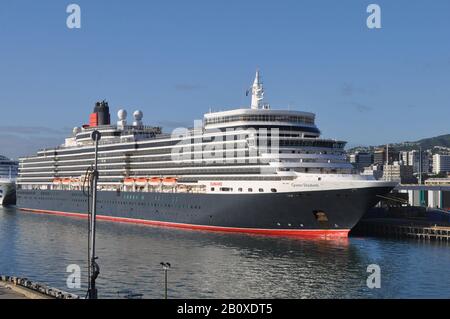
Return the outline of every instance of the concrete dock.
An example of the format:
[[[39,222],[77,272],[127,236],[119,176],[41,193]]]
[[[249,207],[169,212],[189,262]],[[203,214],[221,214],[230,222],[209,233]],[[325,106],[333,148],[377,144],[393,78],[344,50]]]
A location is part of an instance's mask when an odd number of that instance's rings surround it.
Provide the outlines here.
[[[385,237],[408,238],[423,240],[446,242],[450,242],[450,227],[448,226],[437,225],[432,223],[419,220],[392,218],[374,218],[370,219],[362,219],[352,231],[352,235],[359,236],[381,236]]]
[[[3,299],[29,299],[24,295],[18,292],[11,289],[11,287],[7,287],[7,286],[0,282],[0,300]]]
[[[52,288],[42,284],[33,282],[26,278],[22,278],[6,276],[0,276],[0,299],[80,299],[77,295],[65,292],[55,288]]]
[[[0,281],[0,299],[53,299],[50,297],[33,291],[10,283],[7,283]]]

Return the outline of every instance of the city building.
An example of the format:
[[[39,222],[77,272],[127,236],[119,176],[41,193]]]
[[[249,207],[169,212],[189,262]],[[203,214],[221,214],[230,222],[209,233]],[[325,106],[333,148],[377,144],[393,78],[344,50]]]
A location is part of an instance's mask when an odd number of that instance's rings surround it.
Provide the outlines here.
[[[375,150],[374,155],[373,164],[377,164],[382,165],[386,164],[387,159],[386,150],[387,147],[382,147],[384,148],[379,148]],[[389,164],[391,164],[395,161],[398,161],[398,153],[394,149],[389,147]]]
[[[450,185],[450,177],[446,177],[448,178],[431,178],[426,180],[425,183],[427,185],[447,186]]]
[[[422,167],[422,173],[425,174],[430,173],[431,156],[429,151],[421,151],[414,150],[412,151],[406,151],[400,152],[399,159],[403,165],[412,166],[414,175],[420,173],[420,163]]]
[[[436,174],[445,173],[450,172],[450,155],[446,155],[436,154],[433,157],[433,173]]]
[[[372,153],[364,152],[357,152],[355,153],[350,155],[349,158],[350,161],[357,170],[362,171],[364,170],[364,168],[368,167],[373,164],[373,155]]]
[[[398,182],[404,184],[410,184],[417,183],[417,179],[414,176],[413,171],[413,167],[408,165],[401,165],[397,160],[392,164],[384,165],[383,170],[383,180],[389,181],[393,181]]]
[[[374,176],[374,178],[378,180],[383,178],[383,170],[381,165],[373,165],[373,164],[368,167],[365,167],[362,173],[362,175],[365,175]]]

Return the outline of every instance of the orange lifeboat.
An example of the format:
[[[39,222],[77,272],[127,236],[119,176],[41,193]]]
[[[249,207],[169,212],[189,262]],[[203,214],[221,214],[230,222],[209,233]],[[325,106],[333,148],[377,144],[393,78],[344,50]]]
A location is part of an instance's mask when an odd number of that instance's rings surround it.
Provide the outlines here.
[[[149,184],[149,185],[153,186],[157,186],[160,185],[160,184],[162,180],[161,178],[157,177],[153,177],[148,180]]]
[[[162,180],[163,185],[168,186],[175,186],[177,183],[177,179],[172,177],[167,177]]]
[[[147,178],[136,178],[135,181],[136,185],[141,186],[145,186],[147,183]]]
[[[134,185],[135,181],[135,179],[133,178],[125,178],[124,180],[124,184],[128,186],[130,186]]]
[[[59,178],[54,178],[53,180],[53,184],[59,184],[63,181]]]
[[[71,183],[71,179],[69,178],[66,178],[62,179],[62,184],[65,185],[69,185]]]

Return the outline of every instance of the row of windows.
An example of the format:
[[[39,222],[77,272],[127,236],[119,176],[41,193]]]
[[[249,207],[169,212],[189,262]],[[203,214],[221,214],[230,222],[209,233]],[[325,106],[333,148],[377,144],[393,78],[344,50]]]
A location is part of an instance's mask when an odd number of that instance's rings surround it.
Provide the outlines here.
[[[229,164],[222,168],[218,165],[216,165],[216,168],[208,168],[200,167],[196,169],[176,170],[165,170],[145,171],[137,169],[129,170],[131,177],[137,176],[160,175],[185,175],[194,174],[198,175],[213,174],[254,174],[260,172],[260,166],[255,167],[255,165],[249,164],[244,168],[235,168],[231,167],[229,168],[226,166],[234,166]],[[41,177],[47,181],[47,179],[53,179],[53,176],[49,177],[49,175],[53,175],[53,172],[45,172],[41,173],[37,173],[28,175],[19,174],[20,180],[25,181],[33,177]],[[57,177],[72,177],[80,175],[86,172],[82,169],[80,169],[74,173],[61,171],[59,172]],[[120,174],[120,172],[100,171],[100,178],[108,176],[114,176]],[[240,165],[239,163],[235,165]]]
[[[217,169],[207,169],[203,168],[195,169],[189,169],[181,171],[172,170],[168,171],[156,170],[158,171],[141,171],[137,170],[127,171],[130,177],[134,177],[168,175],[168,174],[176,176],[183,175],[187,178],[190,178],[186,175],[196,174],[194,175],[230,175],[229,178],[233,175],[248,174],[257,174],[261,173],[261,167],[237,168],[221,168],[217,167]],[[25,175],[19,174],[19,182],[49,183],[51,184],[53,180],[53,172],[46,173],[29,175]],[[105,171],[100,173],[100,181],[108,181],[121,182],[124,177],[110,178],[110,176],[122,175],[120,172],[111,172]],[[317,171],[322,173],[326,172],[337,173],[337,169],[326,169],[322,168],[312,169],[299,167],[294,169],[295,171],[304,172],[312,172]],[[62,178],[71,178],[80,175],[82,171],[78,173],[69,173],[59,172],[57,177]],[[285,168],[280,168],[281,171],[287,171],[293,169]],[[267,165],[266,170],[276,170],[268,166]],[[217,179],[221,179],[224,177],[216,176]],[[250,179],[250,177],[245,177],[244,179]],[[210,179],[214,179],[214,176],[211,176]],[[262,179],[259,176],[256,180]],[[40,178],[41,179],[35,179],[33,178]]]
[[[109,153],[104,153],[104,151],[112,150],[116,150],[118,151],[123,149],[125,151],[115,153],[114,156],[128,157],[131,155],[152,155],[156,154],[169,155],[175,150],[192,151],[197,151],[198,148],[203,151],[211,147],[210,143],[215,141],[203,141],[203,145],[190,145],[194,143],[194,139],[190,140],[186,140],[184,143],[177,145],[180,141],[153,143],[152,145],[138,144],[132,145],[104,147],[99,149],[99,159],[103,158],[107,158],[112,155]],[[47,153],[47,155],[54,155],[56,157],[46,159],[48,160],[80,160],[84,159],[88,160],[92,160],[93,154],[76,155],[81,152],[93,152],[93,149],[79,149],[66,152],[61,152],[57,153],[53,152],[51,154]],[[222,147],[217,146],[217,150],[232,150],[246,147],[246,140],[239,140],[233,143],[231,141],[224,138],[224,140],[219,140],[216,142],[227,142],[233,146],[220,144]],[[26,158],[23,162],[29,164],[34,162],[38,162],[46,161],[45,157],[43,158]],[[173,146],[173,148],[140,150],[140,149],[150,147],[160,147],[163,146]],[[58,155],[70,155],[73,154],[73,156],[67,157],[58,157]]]
[[[119,201],[121,200],[116,201],[110,200],[111,201],[103,200],[99,200],[98,203],[100,205],[104,204],[117,205],[124,205],[139,206],[146,207],[144,206],[159,208],[172,208],[187,209],[191,209],[200,210],[202,206],[198,205],[186,204],[182,204],[158,203],[151,202],[135,201]],[[52,198],[41,196],[23,196],[24,199],[41,200],[55,200]],[[81,203],[88,204],[86,199],[72,199],[73,202]]]
[[[139,149],[151,147],[174,146],[180,142],[180,140],[176,139],[171,141],[157,142],[154,141],[140,144],[136,143],[125,145],[116,145],[100,146],[100,150],[99,157],[107,157],[111,155],[107,153],[102,153],[103,151],[118,150],[124,150],[123,154],[128,151],[137,152],[140,154],[156,154],[160,153],[163,154],[169,152],[166,150],[150,150],[140,151]],[[90,155],[76,155],[82,152],[93,152],[94,148],[86,148],[82,149],[73,149],[69,150],[59,149],[48,150],[37,153],[45,158],[40,158],[32,157],[25,159],[28,163],[45,161],[48,155],[49,156],[61,154],[62,155],[73,155],[72,159],[79,159],[90,158]],[[301,131],[312,132],[320,134],[320,131],[314,127],[305,127],[301,128],[295,127],[279,127],[280,132],[280,136],[289,136],[288,132],[299,132]],[[233,139],[238,138],[238,136],[242,137],[244,133],[234,136]],[[266,128],[266,127],[254,126],[253,129]]]
[[[344,142],[327,141],[319,140],[318,141],[312,140],[280,140],[279,142],[279,146],[282,147],[288,147],[292,146],[303,147],[318,147],[343,149],[346,143]]]
[[[101,132],[102,137],[120,137],[122,133],[121,131],[115,131],[111,132]],[[92,132],[88,132],[90,133],[77,134],[76,138],[77,140],[82,139],[92,138],[91,137]]]
[[[314,124],[314,118],[303,116],[281,115],[235,115],[231,116],[219,117],[214,117],[206,119],[205,123],[206,125],[211,124],[217,124],[233,122],[239,121],[266,122],[282,122],[295,123],[310,124]]]
[[[221,187],[219,190],[223,192],[233,192],[233,188],[225,187]],[[271,188],[271,192],[276,193],[277,191],[277,189],[275,188]],[[248,192],[250,193],[253,192],[253,188],[248,188],[247,191]],[[259,187],[258,192],[264,192],[264,189]],[[243,188],[238,188],[238,192],[242,192],[244,191]],[[211,191],[215,191],[215,187],[211,187]]]
[[[107,145],[109,144],[99,146],[99,152],[112,151],[124,150],[135,151],[144,148],[154,148],[159,147],[174,146],[180,143],[181,139],[174,139],[167,141],[161,141],[159,142],[154,140],[150,142],[140,143],[135,143],[124,145],[117,145],[117,143],[113,143],[113,145]],[[53,150],[39,152],[39,154],[46,155],[75,155],[81,152],[93,152],[95,148],[91,147],[83,149],[66,149],[68,150],[62,149]],[[243,135],[241,134],[227,137],[223,137],[224,140],[229,141],[238,140],[242,139]],[[184,144],[192,143],[199,137],[193,137],[192,139],[188,139],[183,141]],[[205,143],[209,142],[214,141],[214,137],[211,138],[207,137],[203,137],[202,139]]]
[[[147,162],[162,161],[166,160],[169,161],[172,159],[172,155],[163,155],[150,158],[146,157],[134,158],[132,159],[123,157],[115,159],[109,159],[105,157],[99,158],[100,167],[102,163],[107,163],[111,164],[116,163],[140,163]],[[223,156],[224,152],[229,157],[233,157],[229,154],[233,153],[233,156],[238,156],[247,157],[252,155],[248,150],[236,152],[232,150],[221,150],[217,150],[211,151],[211,157],[218,157]],[[279,153],[306,154],[343,154],[343,149],[338,153],[330,151],[309,151],[299,150],[281,151],[280,149]],[[39,167],[45,166],[49,166],[48,170],[53,170],[53,164],[54,163],[44,164],[32,164],[27,162],[25,165],[25,163],[21,166],[28,168],[26,172],[30,172],[37,171],[35,172],[44,171]],[[63,170],[65,166],[75,165],[79,165],[84,162],[76,161],[62,162],[64,163],[55,162],[54,166],[59,167]],[[85,156],[86,161],[83,163],[87,165],[86,166],[90,165],[93,160],[90,156]],[[123,166],[108,166],[109,169],[117,168],[121,168]],[[182,153],[178,156],[183,156]],[[31,168],[36,167],[36,170]]]

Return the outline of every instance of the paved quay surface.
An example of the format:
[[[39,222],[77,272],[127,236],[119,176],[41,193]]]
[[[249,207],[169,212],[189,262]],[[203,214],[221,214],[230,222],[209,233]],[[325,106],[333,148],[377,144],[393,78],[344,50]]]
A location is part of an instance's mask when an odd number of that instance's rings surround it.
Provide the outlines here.
[[[43,284],[31,281],[26,278],[22,278],[6,276],[0,276],[0,299],[79,299],[79,296],[69,293],[63,291],[52,287],[49,287]]]
[[[15,291],[8,287],[10,286],[3,284],[5,283],[0,283],[0,299],[28,299],[26,296],[16,291]]]

